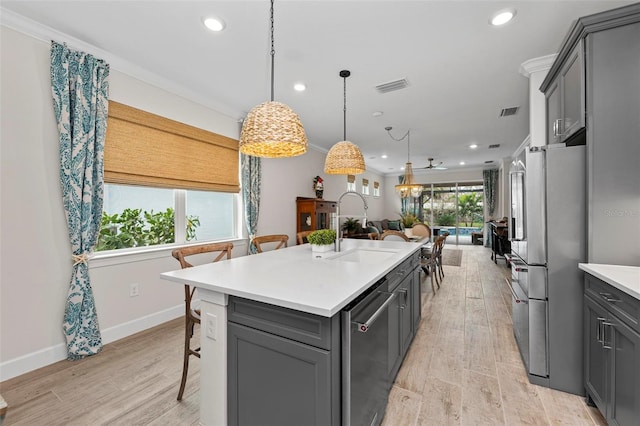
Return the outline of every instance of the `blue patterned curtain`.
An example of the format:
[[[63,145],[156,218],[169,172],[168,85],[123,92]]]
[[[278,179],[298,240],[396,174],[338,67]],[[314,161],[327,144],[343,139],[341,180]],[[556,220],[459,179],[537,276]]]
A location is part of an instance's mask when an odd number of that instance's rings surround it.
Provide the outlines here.
[[[249,242],[254,237],[257,231],[258,218],[259,213],[261,178],[261,159],[257,157],[241,154],[241,180],[243,201],[245,212],[245,222],[249,237]],[[249,243],[249,254],[255,254],[257,251]]]
[[[499,172],[498,169],[490,169],[488,170],[483,170],[483,178],[484,198],[486,201],[489,218],[485,218],[485,220],[493,219],[496,207],[496,195],[498,184],[498,176]],[[484,245],[488,247],[490,245],[489,236],[489,231],[488,227],[484,227],[483,236]]]
[[[60,156],[60,178],[72,252],[73,267],[64,316],[63,328],[67,343],[68,359],[77,359],[98,353],[103,348],[88,270],[88,260],[96,243],[99,234],[103,201],[103,161],[108,109],[108,86],[109,64],[86,53],[73,51],[52,40],[51,51],[51,80],[54,110],[59,132]]]

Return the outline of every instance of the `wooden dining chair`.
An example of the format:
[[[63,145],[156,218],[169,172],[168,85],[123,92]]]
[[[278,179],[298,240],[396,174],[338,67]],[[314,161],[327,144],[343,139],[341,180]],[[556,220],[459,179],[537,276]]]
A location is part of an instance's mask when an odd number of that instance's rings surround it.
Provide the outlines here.
[[[304,244],[308,242],[307,239],[308,235],[315,231],[311,230],[309,231],[303,231],[299,232],[296,234],[297,242],[298,245]]]
[[[257,253],[262,253],[263,249],[262,245],[265,244],[274,243],[278,244],[272,249],[275,250],[287,247],[288,235],[282,234],[276,234],[272,235],[257,236],[251,240],[251,245],[255,248]]]
[[[382,240],[386,240],[384,239],[390,240],[403,241],[410,242],[411,240],[404,233],[400,231],[390,230],[386,230],[380,235],[379,239]]]
[[[431,235],[431,230],[429,226],[425,224],[421,223],[417,224],[413,224],[412,232],[414,236],[425,237],[429,238]]]
[[[196,288],[186,284],[184,285],[185,297],[185,331],[184,346],[183,369],[181,383],[177,399],[179,401],[182,399],[185,388],[189,365],[189,359],[191,355],[200,358],[200,347],[193,349],[190,344],[194,333],[194,326],[201,323],[200,309],[196,309],[192,304],[193,299]],[[232,255],[233,243],[213,243],[209,244],[179,248],[172,251],[172,256],[178,260],[182,269],[194,266],[186,260],[187,257],[202,254],[209,254],[214,256],[212,262],[216,262],[225,259],[230,259]]]
[[[432,289],[435,295],[436,291],[436,284],[439,290],[441,280],[438,275],[438,258],[440,255],[444,238],[443,236],[438,236],[432,245],[430,252],[426,252],[423,248],[421,259],[421,266],[426,275],[430,275]]]
[[[451,234],[447,231],[445,231],[441,236],[443,237],[439,255],[438,254],[437,263],[437,270],[441,280],[444,278],[444,273],[442,261],[442,252],[446,243],[446,239]]]

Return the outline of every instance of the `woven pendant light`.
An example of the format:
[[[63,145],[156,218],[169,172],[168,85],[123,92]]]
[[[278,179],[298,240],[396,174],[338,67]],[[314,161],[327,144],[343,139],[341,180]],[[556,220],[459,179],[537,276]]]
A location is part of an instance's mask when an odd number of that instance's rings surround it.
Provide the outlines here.
[[[341,174],[352,175],[364,173],[366,169],[363,156],[358,146],[346,140],[346,78],[350,76],[350,71],[346,70],[342,70],[339,74],[344,80],[344,106],[343,110],[344,120],[344,140],[335,144],[329,151],[325,160],[324,172],[328,174]]]
[[[412,164],[410,161],[410,130],[408,130],[406,134],[399,139],[394,138],[391,134],[391,127],[385,127],[391,138],[397,141],[401,141],[407,138],[408,154],[407,162],[405,166],[405,171],[402,182],[401,184],[395,186],[396,191],[400,194],[401,198],[406,198],[410,196],[415,197],[419,197],[423,190],[423,186],[414,182],[414,176],[412,168]]]
[[[271,21],[271,101],[258,105],[251,110],[244,120],[239,143],[240,151],[245,154],[259,157],[274,158],[291,157],[303,154],[307,151],[307,138],[301,122],[297,114],[285,104],[274,101],[274,58],[275,54],[274,43],[274,0],[271,0],[270,17]]]

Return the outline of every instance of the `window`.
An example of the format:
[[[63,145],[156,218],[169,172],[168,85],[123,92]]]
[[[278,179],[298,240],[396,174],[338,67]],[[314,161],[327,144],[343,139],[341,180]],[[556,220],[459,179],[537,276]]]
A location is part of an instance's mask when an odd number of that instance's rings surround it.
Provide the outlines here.
[[[379,182],[375,181],[374,180],[373,192],[373,196],[375,197],[379,197],[380,195],[380,186]]]
[[[96,251],[114,250],[167,244],[229,239],[236,237],[237,198],[235,194],[218,192],[159,188],[125,185],[105,184],[101,232]]]
[[[347,175],[347,191],[356,191],[355,175]]]
[[[110,101],[105,150],[105,190],[101,231],[97,250],[113,250],[176,243],[229,239],[237,237],[238,173],[238,144],[236,140]]]
[[[369,187],[369,183],[368,179],[362,179],[362,194],[365,195],[370,195]]]

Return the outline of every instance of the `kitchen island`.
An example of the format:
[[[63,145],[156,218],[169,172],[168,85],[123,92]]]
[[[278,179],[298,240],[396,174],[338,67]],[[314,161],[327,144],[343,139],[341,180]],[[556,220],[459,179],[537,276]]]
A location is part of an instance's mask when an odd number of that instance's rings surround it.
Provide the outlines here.
[[[345,398],[348,394],[351,383],[344,383],[344,373],[349,371],[344,364],[347,333],[343,331],[341,315],[356,301],[364,297],[371,288],[380,286],[376,293],[389,295],[384,307],[391,312],[376,322],[388,329],[385,339],[384,373],[380,373],[385,382],[392,381],[415,332],[420,315],[419,274],[419,256],[420,244],[388,241],[344,240],[341,252],[322,258],[316,258],[308,244],[162,274],[163,279],[197,286],[202,303],[200,412],[201,423],[205,425],[244,424],[237,416],[248,403],[242,400],[251,388],[241,381],[248,377],[240,370],[247,369],[237,359],[254,355],[237,352],[246,346],[238,346],[238,341],[246,342],[247,338],[238,335],[251,332],[263,340],[272,339],[279,347],[261,355],[262,360],[283,352],[283,347],[308,350],[325,357],[313,365],[312,372],[323,377],[322,389],[294,389],[296,396],[312,392],[313,418],[326,424],[348,424]],[[300,338],[283,335],[246,312],[263,312],[272,311],[265,316],[282,325],[279,329],[296,329],[296,323],[319,324],[320,334],[329,333],[317,343]],[[272,384],[272,392],[263,393],[265,401],[278,392],[276,384]],[[252,342],[252,347],[266,348],[268,344]],[[375,336],[372,331],[356,336],[355,342],[362,336]],[[236,309],[237,305],[249,307],[244,313]],[[291,318],[291,326],[282,318]],[[279,357],[274,365],[284,362]],[[281,391],[290,391],[288,384]],[[297,419],[289,418],[293,425]],[[374,423],[382,421],[381,415]]]

